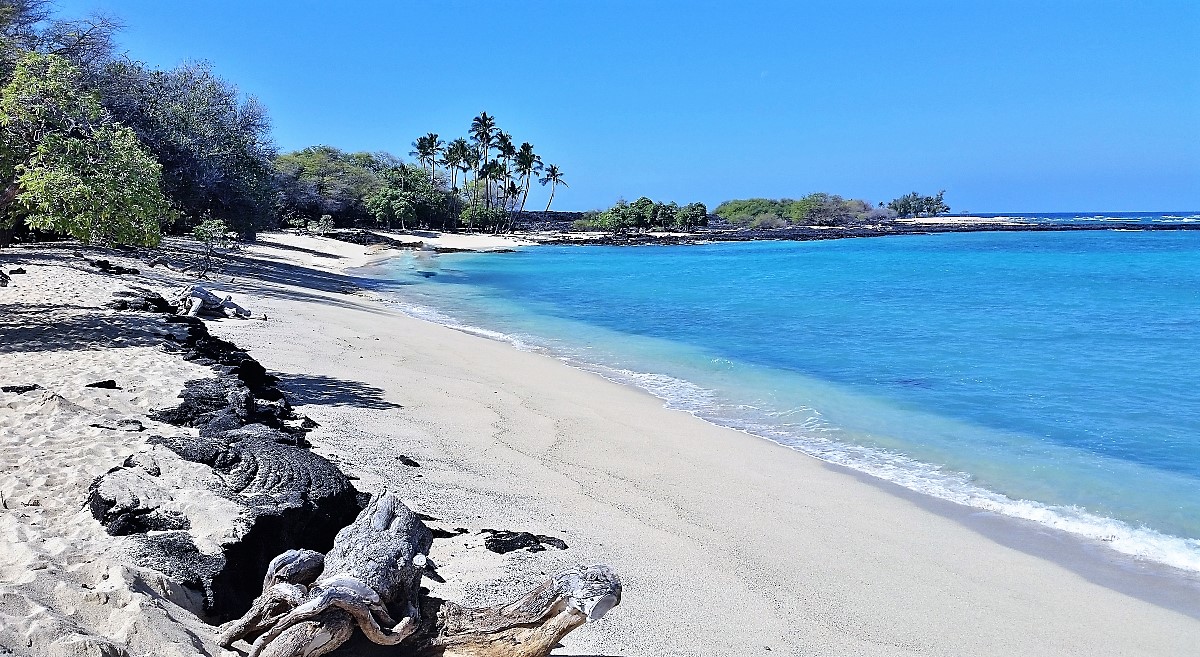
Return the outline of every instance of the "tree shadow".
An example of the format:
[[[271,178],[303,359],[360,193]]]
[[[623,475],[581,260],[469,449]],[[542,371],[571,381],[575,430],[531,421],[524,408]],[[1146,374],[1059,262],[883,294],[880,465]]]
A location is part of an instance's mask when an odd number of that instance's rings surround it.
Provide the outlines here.
[[[0,304],[0,353],[41,352],[111,347],[140,347],[161,345],[165,338],[155,330],[162,331],[159,316],[105,313],[90,307],[19,303]]]
[[[399,405],[384,398],[385,390],[361,382],[322,375],[300,375],[282,374],[279,386],[288,396],[292,403],[299,405],[310,405],[344,406],[380,410],[403,408]]]
[[[331,259],[343,259],[343,256],[300,246],[290,245],[273,241],[269,242],[263,241],[255,245],[268,249],[276,249],[288,251],[300,252],[319,257]]]

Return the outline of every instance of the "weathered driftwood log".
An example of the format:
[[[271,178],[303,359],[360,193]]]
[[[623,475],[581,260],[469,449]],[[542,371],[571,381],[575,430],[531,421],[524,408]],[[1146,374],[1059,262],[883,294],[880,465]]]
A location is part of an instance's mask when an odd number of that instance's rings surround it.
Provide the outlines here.
[[[175,295],[175,303],[179,308],[179,313],[191,316],[198,316],[201,312],[234,318],[239,317],[247,317],[251,315],[250,311],[233,302],[231,296],[227,296],[223,299],[215,294],[198,285],[188,285],[177,291]]]
[[[621,601],[621,580],[606,566],[593,566],[561,573],[513,602],[487,608],[470,608],[431,598],[419,599],[419,586],[432,538],[430,531],[392,492],[376,497],[351,525],[340,531],[317,576],[320,554],[304,551],[290,551],[273,560],[265,578],[263,592],[246,616],[228,625],[219,638],[222,646],[257,635],[249,657],[318,657],[332,651],[351,637],[356,626],[374,644],[397,646],[397,655],[436,655],[444,657],[545,657],[561,638],[586,621],[597,619]]]
[[[467,608],[448,602],[439,602],[432,634],[416,650],[422,655],[444,657],[545,657],[567,634],[586,622],[599,619],[620,602],[622,587],[618,576],[608,566],[596,565],[560,573],[521,597],[506,604],[484,608]]]

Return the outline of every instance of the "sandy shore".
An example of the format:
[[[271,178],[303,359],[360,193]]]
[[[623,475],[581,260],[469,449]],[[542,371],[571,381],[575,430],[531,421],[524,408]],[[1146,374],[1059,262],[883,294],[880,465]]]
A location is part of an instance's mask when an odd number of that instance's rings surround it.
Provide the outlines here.
[[[361,491],[397,490],[413,508],[470,533],[436,542],[432,555],[446,584],[427,583],[434,593],[455,601],[492,602],[525,588],[564,564],[608,563],[624,578],[626,598],[608,616],[569,635],[555,655],[1194,655],[1200,643],[1200,619],[1150,595],[1131,596],[1146,579],[1112,581],[1068,562],[1086,557],[1055,554],[1056,537],[1030,528],[1026,541],[995,541],[994,518],[904,495],[782,447],[663,408],[660,400],[541,355],[404,316],[338,272],[379,255],[368,248],[295,236],[263,240],[212,282],[266,321],[209,321],[211,332],[234,341],[275,372],[298,410],[323,425],[309,435],[316,448],[357,477]],[[106,538],[78,503],[89,481],[140,438],[54,422],[50,402],[0,395],[0,483],[10,508],[0,510],[0,622],[16,628],[0,638],[31,633],[57,607],[80,608],[78,624],[132,647],[131,654],[149,654],[147,632],[162,625],[171,640],[205,629],[164,595],[136,590],[116,602],[86,602],[80,563],[129,568],[105,552]],[[81,362],[86,344],[65,349],[1,348],[25,321],[10,314],[14,303],[88,307],[88,297],[25,283],[0,291],[7,319],[0,327],[0,369],[56,388],[66,400],[114,416],[169,403],[192,367],[156,353],[129,352],[132,360],[95,354]],[[483,550],[480,528],[523,530],[562,538],[570,549],[500,555]],[[130,400],[106,401],[72,390],[98,370],[148,373],[146,387]],[[222,654],[206,643],[173,644],[157,654]],[[26,264],[39,281],[63,280],[67,271]],[[165,287],[183,279],[157,270],[149,283]],[[419,468],[400,464],[401,453],[421,463]],[[1183,598],[1198,589],[1174,588]],[[141,623],[132,640],[126,626]]]

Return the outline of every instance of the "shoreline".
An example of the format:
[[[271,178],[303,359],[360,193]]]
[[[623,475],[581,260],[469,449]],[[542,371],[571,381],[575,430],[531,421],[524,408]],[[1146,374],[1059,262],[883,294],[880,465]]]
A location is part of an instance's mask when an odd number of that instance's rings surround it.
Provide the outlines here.
[[[440,325],[435,325],[423,320],[407,318],[423,326],[423,328],[410,327],[408,331],[418,331],[422,334],[436,334],[440,349],[444,349],[447,345],[456,345],[448,351],[459,351],[463,350],[479,352],[479,362],[495,362],[503,359],[505,364],[510,364],[515,361],[523,363],[518,367],[514,366],[513,370],[524,370],[527,374],[529,369],[537,369],[542,370],[551,369],[558,373],[553,375],[559,385],[564,387],[587,386],[591,394],[601,394],[605,397],[612,396],[624,399],[628,402],[630,397],[638,399],[637,405],[644,409],[648,405],[653,407],[653,411],[645,410],[656,418],[655,423],[662,422],[670,424],[688,424],[689,428],[685,433],[692,434],[720,435],[725,437],[719,439],[722,451],[730,450],[732,454],[743,454],[743,457],[734,457],[734,461],[744,457],[745,451],[761,455],[757,458],[752,458],[751,463],[757,464],[748,466],[750,470],[756,470],[762,468],[769,468],[773,465],[777,465],[781,468],[787,470],[797,468],[810,473],[804,477],[815,476],[810,470],[816,466],[817,470],[828,471],[833,480],[839,482],[836,486],[844,486],[847,479],[857,482],[856,486],[864,486],[874,490],[880,490],[881,494],[887,496],[888,502],[878,502],[878,504],[890,506],[898,504],[903,507],[919,510],[916,514],[923,518],[922,523],[931,521],[926,515],[932,516],[943,517],[924,506],[937,501],[926,499],[918,501],[907,499],[905,495],[895,495],[894,489],[892,493],[881,488],[883,483],[877,480],[868,482],[859,479],[863,475],[852,475],[845,471],[835,471],[835,466],[824,463],[819,460],[796,453],[790,448],[765,440],[749,440],[745,434],[726,428],[717,427],[713,424],[682,412],[675,412],[662,408],[661,399],[652,396],[652,394],[600,378],[600,376],[580,369],[573,368],[551,356],[541,355],[515,349],[512,345],[492,339],[483,338],[474,334],[456,330]],[[976,547],[985,553],[991,555],[992,551],[999,550],[1012,556],[1008,551],[1014,548],[995,541],[995,537],[988,537],[962,523],[960,518],[945,520],[960,530],[949,529],[939,523],[934,523],[941,526],[940,530],[935,530],[935,535],[941,535],[943,531],[947,531],[951,534],[957,534],[961,531],[965,531],[972,535],[981,537],[990,548]],[[871,543],[870,536],[881,530],[881,526],[873,522],[869,531],[857,523],[851,523],[864,531],[865,536],[860,536],[853,541],[858,544],[858,548],[853,548],[854,553],[862,555],[863,547],[870,553],[870,549],[862,543]],[[1045,556],[1029,556],[1046,567],[1050,567],[1056,571],[1073,573],[1072,577],[1083,577],[1071,569],[1063,567],[1063,563],[1045,560]],[[552,392],[545,390],[540,390],[538,395],[529,397],[517,394],[524,399],[520,406],[527,406],[531,404],[538,404],[541,397],[551,396]],[[749,474],[743,471],[743,466],[748,464],[725,465],[718,466],[719,471],[729,466],[739,469],[735,472],[727,472],[721,477],[728,476],[739,479]],[[502,373],[505,368],[504,364],[493,364],[486,368],[491,375],[499,375],[505,378]],[[1129,599],[1112,587],[1105,587],[1100,589],[1109,593],[1095,593],[1098,597],[1103,598],[1110,593],[1124,599]],[[973,510],[944,502],[948,508],[952,508],[962,516],[968,516]],[[773,513],[757,506],[765,500],[754,494],[756,513],[767,513],[767,517],[772,517]],[[1183,627],[1195,626],[1196,614],[1189,613],[1180,617],[1189,617]],[[762,528],[769,528],[765,531],[772,532],[779,529],[767,522],[753,523]],[[672,473],[668,477],[678,476],[678,468],[664,468],[664,471]],[[694,454],[685,455],[681,452],[675,452],[673,458],[692,458]],[[1145,592],[1152,592],[1153,587],[1150,583],[1151,579],[1145,579]],[[885,605],[884,615],[890,615],[896,612],[889,605]],[[684,450],[688,451],[691,447],[704,448],[699,445],[692,445],[689,439],[685,444]],[[769,559],[779,559],[782,555],[771,549],[769,554],[775,555]],[[839,512],[838,517],[838,523],[846,523],[846,517]],[[1155,602],[1167,604],[1171,601],[1160,597]],[[566,378],[575,381],[572,385],[565,381],[557,381],[559,378]],[[1004,524],[1014,529],[1019,523],[1009,522]],[[524,444],[527,448],[520,448],[519,452],[528,453],[529,444]],[[541,441],[535,438],[530,438],[534,445],[540,445]],[[893,537],[889,540],[894,540],[894,536],[890,535],[890,530],[883,530],[885,535]],[[659,504],[662,500],[656,500],[646,500],[652,504]],[[671,517],[673,513],[667,511],[667,516],[659,519],[664,520]],[[571,535],[561,535],[567,540],[571,544]],[[1058,575],[1051,575],[1050,580],[1058,581]],[[678,650],[683,644],[672,645],[674,650]],[[580,379],[593,380],[592,384],[587,384]],[[641,482],[638,486],[645,482],[638,476],[635,481]],[[641,467],[633,464],[620,465],[620,469],[627,465],[633,465],[637,468]],[[883,571],[888,572],[890,568],[884,565]],[[792,535],[791,531],[784,530],[786,535]],[[601,393],[599,388],[606,388],[606,392]],[[751,559],[752,562],[758,563],[762,560]],[[781,493],[785,498],[791,498],[792,495],[785,495]],[[902,516],[907,517],[908,512],[902,512]],[[519,386],[515,382],[511,382],[511,386]],[[877,522],[883,522],[883,518],[879,517]],[[780,462],[769,465],[765,462]],[[1004,623],[1012,622],[1012,619],[1007,619]],[[1066,586],[1066,583],[1058,583],[1057,585]],[[703,428],[694,426],[701,423]],[[572,487],[580,483],[576,480]],[[630,585],[630,591],[634,590],[634,586]],[[941,651],[934,650],[929,653],[936,653]],[[916,496],[917,494],[907,493],[907,495]],[[419,342],[424,342],[424,338],[420,338]],[[644,559],[644,556],[638,556],[638,559]],[[1044,618],[1037,622],[1046,622]],[[1051,640],[1043,635],[1044,640]],[[1165,609],[1169,607],[1156,607],[1161,609]],[[1105,650],[1097,648],[1100,653]],[[1063,604],[1071,605],[1064,600]],[[529,361],[537,361],[537,365]],[[630,484],[631,480],[623,480]],[[978,652],[986,652],[986,650],[978,650]],[[973,563],[971,558],[966,561]],[[778,645],[773,648],[778,651]],[[926,652],[921,649],[916,652]],[[479,376],[478,372],[472,376]],[[649,448],[647,444],[642,448]],[[575,535],[575,530],[570,533]],[[1051,626],[1056,624],[1051,621]],[[1064,632],[1064,627],[1059,629]],[[1170,653],[1170,648],[1165,650]],[[606,463],[612,467],[612,463]],[[509,476],[513,476],[511,470]],[[1026,563],[1025,567],[1031,567]],[[720,460],[724,464],[724,459]]]
[[[605,374],[611,367],[560,356],[545,348],[525,345],[490,329],[457,323],[443,323],[425,315],[408,312],[403,307],[396,311],[409,318],[501,344],[518,351],[549,359],[612,384],[635,391],[661,404],[664,411],[687,415],[721,430],[735,432],[748,438],[784,448],[834,471],[866,483],[890,495],[899,497],[975,531],[997,543],[1055,563],[1105,587],[1187,615],[1200,621],[1200,573],[1120,552],[1098,539],[1033,520],[966,504],[909,488],[866,471],[824,459],[799,447],[728,424],[696,412],[669,406],[669,400],[638,384]],[[362,275],[364,282],[374,279]]]
[[[561,654],[771,654],[804,652],[900,655],[1051,653],[1110,654],[1185,654],[1200,641],[1200,616],[1096,584],[1073,569],[987,537],[984,533],[893,490],[789,448],[662,407],[661,399],[539,354],[403,314],[356,292],[355,277],[335,272],[370,258],[362,247],[305,237],[263,255],[235,256],[211,285],[266,317],[266,321],[209,321],[213,334],[236,342],[276,375],[298,411],[323,425],[309,435],[316,449],[353,475],[361,491],[396,490],[416,509],[471,532],[436,544],[433,557],[448,584],[429,584],[439,596],[470,603],[490,601],[560,564],[607,561],[627,581],[627,598],[609,616],[570,635]],[[498,556],[481,549],[475,532],[491,526],[560,536],[571,549]],[[395,464],[400,453],[420,463],[419,469]]]
[[[832,452],[801,437],[782,435],[754,422],[749,424],[709,407],[696,407],[654,383],[644,383],[641,377],[668,378],[697,391],[710,392],[700,382],[676,371],[649,368],[627,369],[630,365],[598,362],[577,351],[552,346],[522,333],[519,338],[502,332],[485,322],[472,323],[419,299],[404,299],[408,283],[389,289],[385,272],[370,266],[346,272],[358,277],[365,288],[377,290],[387,303],[393,303],[406,316],[498,342],[525,352],[541,355],[622,386],[650,395],[668,410],[680,411],[714,426],[778,445],[887,489],[895,488],[919,503],[924,500],[938,508],[946,504],[960,511],[947,517],[990,515],[1009,523],[1014,533],[1051,532],[1062,540],[1075,542],[1096,554],[1097,563],[1082,568],[1103,580],[1105,564],[1114,564],[1118,570],[1149,569],[1158,580],[1175,578],[1179,596],[1161,598],[1192,616],[1200,619],[1200,572],[1194,549],[1187,546],[1191,539],[1090,512],[1002,494],[976,484],[959,482],[958,477],[969,473],[934,467],[933,473],[924,468],[929,464],[865,447],[865,456],[853,445],[850,454],[838,448]],[[1119,576],[1111,580],[1126,592],[1137,591],[1137,584]],[[918,479],[914,480],[889,476],[894,468]],[[1184,592],[1190,592],[1195,600],[1188,600]],[[1155,594],[1146,599],[1160,599]]]
[[[868,225],[824,226],[802,226],[772,229],[732,228],[706,228],[687,233],[646,232],[617,234],[550,231],[516,232],[515,236],[541,244],[630,246],[641,245],[685,245],[718,242],[771,241],[807,241],[953,233],[998,232],[1127,231],[1183,231],[1200,230],[1200,222],[1176,222],[1142,223],[1127,221],[1095,222],[1084,223],[1019,221],[1007,218],[945,217],[941,218],[903,219],[888,223]]]

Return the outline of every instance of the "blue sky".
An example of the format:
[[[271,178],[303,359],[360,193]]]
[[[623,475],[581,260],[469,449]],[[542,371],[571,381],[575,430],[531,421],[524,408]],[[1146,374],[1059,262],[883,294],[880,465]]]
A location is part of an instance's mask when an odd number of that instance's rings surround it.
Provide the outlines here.
[[[558,0],[550,2],[223,0],[59,0],[60,14],[70,17],[101,9],[120,16],[128,26],[119,41],[132,57],[165,68],[191,58],[210,60],[217,71],[270,108],[277,144],[286,151],[322,142],[350,150],[387,150],[407,157],[415,137],[433,130],[447,140],[465,133],[471,118],[485,109],[518,141],[531,141],[547,161],[560,165],[570,186],[555,195],[556,209],[604,208],[619,197],[717,203],[728,198],[798,196],[819,190],[878,202],[914,190],[931,193],[944,188],[952,209],[974,211],[1198,210],[1200,198],[1200,2],[1009,1],[895,2],[623,2]]]

